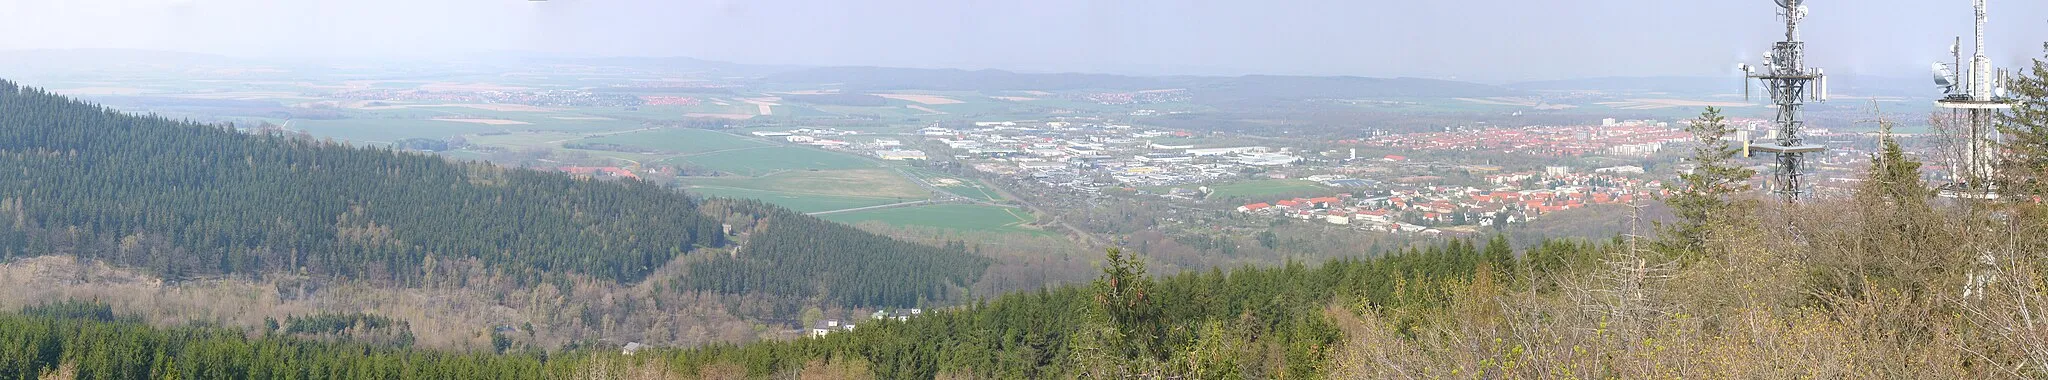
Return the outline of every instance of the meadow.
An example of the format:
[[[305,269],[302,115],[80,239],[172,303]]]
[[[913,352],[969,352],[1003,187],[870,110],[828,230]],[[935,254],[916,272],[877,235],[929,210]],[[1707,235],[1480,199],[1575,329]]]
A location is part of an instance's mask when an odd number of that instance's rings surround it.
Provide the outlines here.
[[[574,140],[579,143],[612,144],[643,148],[672,153],[691,154],[736,149],[771,146],[775,144],[708,130],[680,128],[662,129],[634,132]]]
[[[908,169],[909,173],[920,177],[936,186],[940,189],[959,196],[982,201],[1001,201],[1005,199],[998,192],[977,180],[959,177],[922,169]]]
[[[903,200],[887,198],[822,195],[807,193],[731,187],[693,185],[685,187],[684,192],[703,196],[750,199],[766,202],[788,208],[792,210],[805,213],[848,209],[897,203]]]
[[[675,158],[668,161],[689,164],[704,168],[748,176],[763,176],[783,171],[804,170],[821,170],[871,168],[878,166],[874,162],[844,153],[831,152],[809,147],[785,146],[775,146],[756,149],[734,150]]]
[[[307,132],[315,136],[328,137],[349,142],[387,144],[400,139],[415,138],[443,139],[457,136],[493,132],[506,132],[531,129],[531,125],[492,125],[424,119],[357,119],[318,120],[292,120],[290,128]]]
[[[955,204],[891,208],[822,215],[818,217],[831,221],[850,224],[858,224],[866,222],[876,222],[894,226],[913,227],[923,227],[963,231],[1043,234],[1047,232],[1023,226],[1035,220],[1033,216],[1022,210],[991,206]]]
[[[724,177],[692,177],[687,180],[691,185],[698,186],[754,189],[791,194],[825,195],[865,197],[905,201],[930,198],[931,193],[887,169],[845,169],[843,170],[792,171],[757,177],[730,176]]]

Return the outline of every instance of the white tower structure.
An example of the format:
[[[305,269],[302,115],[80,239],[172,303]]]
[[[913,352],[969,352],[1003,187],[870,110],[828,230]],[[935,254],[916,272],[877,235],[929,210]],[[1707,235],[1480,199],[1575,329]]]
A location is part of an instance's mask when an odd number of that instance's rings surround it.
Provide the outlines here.
[[[1793,202],[1812,195],[1804,177],[1810,172],[1805,155],[1824,151],[1826,147],[1805,143],[1803,133],[1804,121],[1800,119],[1801,111],[1806,100],[1825,101],[1828,95],[1824,72],[1816,68],[1808,68],[1804,66],[1803,43],[1799,37],[1799,23],[1808,14],[1802,0],[1772,0],[1781,7],[1780,14],[1786,22],[1785,40],[1775,43],[1770,51],[1765,54],[1762,70],[1744,64],[1739,66],[1749,78],[1758,79],[1776,107],[1774,139],[1753,143],[1748,147],[1750,151],[1772,154],[1776,157],[1776,165],[1767,186],[1787,202]]]
[[[1942,185],[1942,196],[1990,199],[1998,197],[1990,182],[1994,174],[1995,160],[1995,143],[1999,138],[1991,120],[1999,110],[2012,107],[2003,93],[2003,73],[1992,65],[1986,53],[1984,33],[1988,14],[1986,0],[1973,0],[1975,12],[1973,55],[1966,72],[1968,78],[1957,78],[1955,70],[1940,63],[1933,64],[1936,84],[1943,89],[1945,96],[1935,102],[1937,107],[1950,110],[1947,121],[1957,141],[1956,151],[1951,163],[1952,182]],[[1959,42],[1950,48],[1957,65],[1961,65],[1960,46]]]

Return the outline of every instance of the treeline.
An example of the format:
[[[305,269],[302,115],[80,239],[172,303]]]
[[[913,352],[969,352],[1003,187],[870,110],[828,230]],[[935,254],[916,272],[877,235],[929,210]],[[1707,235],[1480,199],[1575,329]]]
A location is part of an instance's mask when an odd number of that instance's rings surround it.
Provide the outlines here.
[[[1327,305],[1353,303],[1380,311],[1420,315],[1449,306],[1454,289],[1516,271],[1555,272],[1599,248],[1556,241],[1517,260],[1500,238],[1483,245],[1462,241],[1398,253],[1384,259],[1346,259],[1312,267],[1296,263],[1279,267],[1184,273],[1156,279],[1146,275],[1143,262],[1112,250],[1095,283],[1013,294],[950,309],[931,311],[907,321],[861,320],[857,329],[817,339],[640,352],[632,366],[665,377],[765,376],[837,371],[872,378],[933,378],[941,375],[986,378],[1052,378],[1192,375],[1207,378],[1308,378],[1329,376],[1331,354],[1343,346],[1344,334],[1328,317]],[[44,315],[0,315],[0,379],[31,378],[58,370],[86,377],[381,378],[553,378],[606,371],[609,349],[552,353],[469,354],[417,350],[394,345],[301,339],[290,335],[264,334],[253,338],[239,330],[210,327],[154,329],[131,320],[109,317],[91,303],[71,303],[61,309],[86,311]],[[394,321],[358,313],[288,320],[287,332],[323,333]]]
[[[444,151],[461,147],[461,143],[452,143],[446,140],[422,138],[407,138],[394,141],[392,145],[398,149],[407,150],[434,152]]]
[[[975,282],[992,262],[988,257],[966,251],[965,245],[957,243],[936,247],[884,237],[754,200],[719,200],[719,205],[730,213],[747,217],[728,219],[738,230],[750,231],[745,243],[732,253],[689,264],[687,280],[678,284],[685,289],[740,293],[758,292],[795,297],[824,296],[827,300],[846,305],[913,307],[925,302],[944,300]]]
[[[353,313],[323,313],[307,316],[287,316],[281,326],[275,319],[266,319],[265,333],[274,333],[303,338],[334,339],[342,339],[365,343],[374,343],[397,347],[410,347],[416,341],[409,322],[378,315],[355,312]]]
[[[1279,267],[1185,272],[1156,279],[1146,276],[1143,262],[1113,250],[1105,261],[1102,275],[1095,283],[1008,295],[900,322],[858,320],[858,329],[817,339],[743,345],[720,345],[668,353],[672,368],[684,374],[731,365],[757,377],[787,372],[817,361],[855,361],[872,370],[877,378],[1168,378],[1312,378],[1330,376],[1332,354],[1342,347],[1345,334],[1328,316],[1330,305],[1354,306],[1396,316],[1392,321],[1413,335],[1429,316],[1452,306],[1456,292],[1478,283],[1507,288],[1511,278],[1547,278],[1585,269],[1611,244],[1552,241],[1517,257],[1501,237],[1482,245],[1455,239],[1443,245],[1401,251],[1379,259],[1343,259],[1312,267],[1293,262]]]
[[[697,202],[670,190],[635,181],[611,182],[577,180],[563,174],[505,169],[481,163],[455,164],[434,156],[268,135],[257,135],[154,117],[130,116],[0,80],[0,166],[7,174],[0,182],[0,257],[67,253],[150,269],[168,279],[299,270],[402,284],[413,284],[438,261],[467,257],[522,277],[569,271],[619,281],[634,281],[680,254],[701,247],[725,245],[720,223],[697,212]]]
[[[309,341],[276,336],[250,338],[244,331],[215,327],[153,328],[138,322],[0,314],[0,379],[78,378],[85,379],[177,379],[369,378],[390,379],[536,379],[568,377],[558,368],[550,374],[544,354],[517,354],[460,353],[398,348],[360,343]]]
[[[656,149],[634,146],[611,143],[578,142],[563,143],[563,147],[567,149],[589,150],[606,151],[640,153],[667,153]]]

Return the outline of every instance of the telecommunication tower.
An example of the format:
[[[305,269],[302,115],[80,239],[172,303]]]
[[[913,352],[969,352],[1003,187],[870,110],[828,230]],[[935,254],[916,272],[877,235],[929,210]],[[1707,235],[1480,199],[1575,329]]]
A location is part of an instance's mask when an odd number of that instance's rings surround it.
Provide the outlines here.
[[[1969,64],[1966,78],[1959,78],[1954,69],[1961,66],[1960,39],[1950,49],[1956,66],[1943,63],[1934,63],[1933,68],[1936,84],[1946,95],[1935,102],[1937,107],[1949,110],[1948,120],[1954,133],[1960,134],[1951,164],[1952,181],[1941,186],[1940,194],[1946,197],[1988,199],[1997,198],[1996,191],[1990,181],[1995,174],[1995,143],[2000,138],[1991,120],[1998,111],[2012,107],[2005,95],[2003,71],[1993,67],[1985,51],[1984,31],[1988,14],[1985,0],[1974,0],[1975,14],[1973,56]]]
[[[1747,78],[1757,79],[1773,101],[1777,111],[1774,120],[1776,126],[1775,139],[1753,143],[1749,147],[1750,151],[1776,155],[1776,165],[1767,186],[1787,202],[1793,202],[1812,195],[1805,178],[1810,171],[1805,155],[1825,151],[1824,146],[1805,143],[1803,134],[1804,124],[1800,117],[1805,100],[1824,101],[1828,98],[1824,70],[1804,67],[1803,43],[1799,37],[1799,23],[1808,14],[1802,0],[1773,0],[1780,8],[1779,14],[1785,21],[1786,29],[1785,40],[1775,43],[1770,51],[1765,53],[1762,70],[1743,64],[1738,65]],[[1745,79],[1745,99],[1750,95]]]

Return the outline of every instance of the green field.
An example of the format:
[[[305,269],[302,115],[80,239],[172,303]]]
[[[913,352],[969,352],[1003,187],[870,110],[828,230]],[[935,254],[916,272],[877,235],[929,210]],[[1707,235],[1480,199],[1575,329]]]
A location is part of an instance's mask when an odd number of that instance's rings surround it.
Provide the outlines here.
[[[966,101],[962,103],[931,105],[924,106],[951,114],[974,115],[1003,114],[1022,109],[1034,108],[1016,103],[1000,101],[984,98],[978,98],[957,97],[954,99]]]
[[[1255,180],[1207,186],[1213,191],[1212,197],[1254,197],[1281,194],[1326,191],[1330,189],[1313,182],[1300,180]]]
[[[1046,233],[1042,231],[1022,226],[1036,219],[1022,210],[990,206],[949,204],[938,205],[893,208],[821,215],[822,219],[851,224],[866,222],[878,222],[896,226],[933,228],[966,231],[1013,233]]]
[[[514,131],[532,129],[533,125],[492,125],[421,119],[339,119],[335,120],[294,120],[291,124],[292,129],[305,131],[315,136],[327,137],[354,142],[385,143],[407,138],[426,138],[441,139],[455,136],[488,132]]]
[[[892,170],[881,168],[871,160],[846,154],[803,147],[772,146],[760,148],[722,151],[716,153],[681,157],[676,160],[734,174],[730,176],[684,178],[690,190],[710,195],[761,200],[805,212],[828,211],[929,199],[933,194]]]
[[[880,205],[902,202],[902,200],[887,198],[843,196],[833,196],[743,188],[711,186],[687,187],[686,192],[699,195],[732,198],[754,199],[778,205],[800,212],[813,212],[839,210]]]
[[[575,140],[576,143],[603,143],[644,148],[682,154],[710,152],[722,150],[770,146],[774,144],[708,130],[676,128],[635,132]]]
[[[616,108],[583,108],[575,109],[571,112],[581,115],[627,119],[656,120],[680,120],[685,118],[684,114],[688,112],[683,106],[663,105],[659,106],[653,105],[643,105],[632,109]]]
[[[873,161],[843,153],[825,151],[815,148],[782,146],[753,149],[726,151],[671,159],[702,167],[740,175],[763,176],[782,171],[848,169],[878,167]]]
[[[981,185],[977,182],[967,181],[960,185],[954,186],[940,185],[939,188],[947,192],[964,197],[977,200],[998,202],[1004,199],[993,190]]]
[[[291,120],[289,127],[318,136],[358,142],[386,143],[404,138],[431,138],[438,139],[491,132],[505,132],[524,133],[535,131],[558,132],[576,136],[597,132],[627,130],[641,128],[642,122],[625,120],[587,120],[565,119],[560,117],[576,118],[577,114],[549,112],[517,112],[485,110],[462,107],[442,107],[436,106],[374,110],[348,110],[343,113],[349,118],[316,120],[308,119]],[[526,124],[488,124],[438,120],[433,118],[468,118],[512,120]]]
[[[810,171],[787,171],[759,177],[732,176],[714,177],[687,177],[686,182],[694,186],[752,189],[771,191],[782,193],[891,199],[903,201],[929,198],[933,194],[891,170],[874,168]]]
[[[959,196],[977,200],[992,201],[1000,201],[1005,200],[993,189],[988,187],[979,181],[935,172],[921,169],[910,169],[909,172],[922,178],[935,185],[940,189]]]

